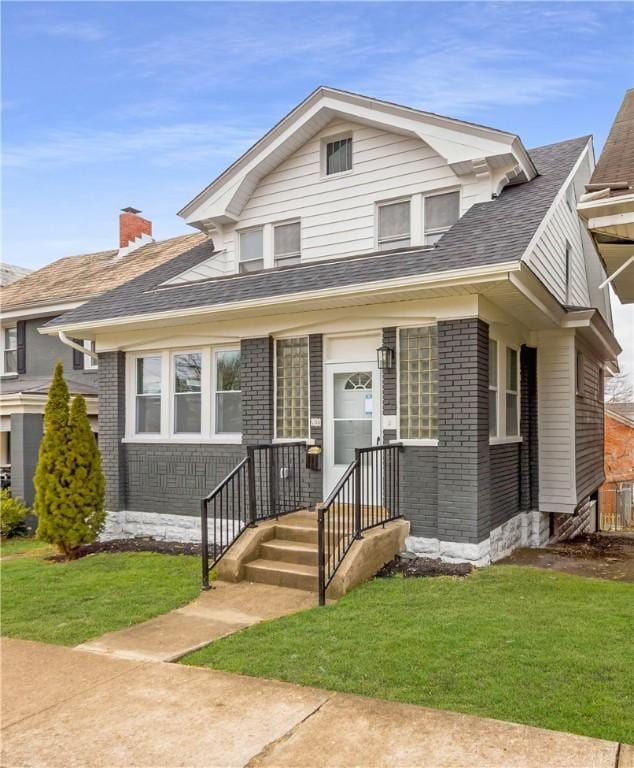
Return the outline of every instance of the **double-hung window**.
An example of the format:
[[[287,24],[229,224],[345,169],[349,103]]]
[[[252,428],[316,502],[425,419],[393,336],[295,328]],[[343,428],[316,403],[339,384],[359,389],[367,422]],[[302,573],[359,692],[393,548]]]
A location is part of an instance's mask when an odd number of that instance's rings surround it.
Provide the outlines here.
[[[160,434],[161,426],[162,356],[157,356],[136,357],[135,384],[135,432],[141,434]]]
[[[459,218],[460,195],[458,191],[433,195],[429,195],[424,198],[424,241],[426,245],[434,244],[448,231]]]
[[[276,394],[276,438],[281,439],[301,439],[309,437],[309,381],[308,340],[306,336],[296,338],[280,339],[276,340],[276,374],[275,378]]]
[[[274,266],[285,266],[299,263],[301,256],[301,234],[300,221],[274,225]]]
[[[191,353],[180,353],[173,356],[174,387],[173,391],[174,413],[174,433],[201,433],[201,394],[202,372],[202,355],[199,351]]]
[[[400,438],[416,440],[427,439],[437,439],[438,356],[437,327],[432,325],[415,328],[404,328],[399,330],[399,412]]]
[[[242,273],[257,271],[262,269],[264,265],[263,246],[263,228],[259,228],[239,232],[239,271]]]
[[[498,345],[497,341],[493,339],[489,339],[489,433],[490,437],[496,437],[498,433]]]
[[[519,410],[518,406],[519,394],[519,370],[518,351],[510,347],[506,347],[506,354],[506,436],[517,436],[519,433]]]
[[[215,386],[215,434],[237,434],[242,432],[242,406],[240,376],[240,352],[236,350],[223,350],[215,352],[214,360],[215,370],[214,376]]]
[[[325,146],[325,171],[326,175],[331,175],[352,170],[352,136],[343,138],[327,142]]]
[[[90,354],[84,354],[84,370],[96,370],[98,367],[98,360]],[[96,351],[96,342],[93,340],[84,340],[83,347],[93,353],[97,352]]]
[[[3,374],[17,373],[17,326],[5,327],[3,331]]]
[[[410,200],[379,204],[378,209],[378,250],[387,250],[400,247],[406,247],[410,245]]]

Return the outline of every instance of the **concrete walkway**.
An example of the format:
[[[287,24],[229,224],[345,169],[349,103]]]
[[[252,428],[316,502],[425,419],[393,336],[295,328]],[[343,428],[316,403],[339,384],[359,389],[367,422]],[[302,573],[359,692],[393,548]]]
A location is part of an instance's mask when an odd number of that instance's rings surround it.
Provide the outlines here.
[[[491,720],[179,665],[127,660],[60,647],[15,640],[2,641],[2,765],[7,767],[78,768],[266,767],[301,766],[313,768],[397,766],[439,768],[613,768],[631,768],[632,751],[609,742]]]
[[[155,661],[172,661],[215,640],[262,621],[287,615],[316,605],[317,599],[316,593],[263,584],[246,582],[232,583],[216,581],[213,589],[202,593],[195,600],[183,607],[132,627],[107,634],[78,646],[80,650],[134,660]]]

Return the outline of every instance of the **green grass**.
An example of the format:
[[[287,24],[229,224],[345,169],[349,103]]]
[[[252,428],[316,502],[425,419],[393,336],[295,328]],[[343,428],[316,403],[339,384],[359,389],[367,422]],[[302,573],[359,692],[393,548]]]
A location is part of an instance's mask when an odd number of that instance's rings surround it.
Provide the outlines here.
[[[32,552],[41,554],[43,550],[47,550],[47,552],[54,553],[55,549],[46,542],[39,541],[31,537],[16,537],[4,540],[0,544],[0,558],[7,558]]]
[[[38,543],[27,539],[14,539],[2,544],[2,593],[1,634],[11,637],[67,645],[75,645],[107,632],[133,625],[182,605],[195,597],[199,591],[200,558],[189,556],[175,556],[151,553],[96,554],[67,563],[46,562],[45,557],[51,551],[45,546],[37,553]]]
[[[620,741],[634,742],[634,585],[584,578],[529,568],[499,566],[483,569],[465,579],[441,578],[425,579],[381,578],[352,591],[338,603],[254,626],[189,655],[183,662],[370,696],[474,714]]]

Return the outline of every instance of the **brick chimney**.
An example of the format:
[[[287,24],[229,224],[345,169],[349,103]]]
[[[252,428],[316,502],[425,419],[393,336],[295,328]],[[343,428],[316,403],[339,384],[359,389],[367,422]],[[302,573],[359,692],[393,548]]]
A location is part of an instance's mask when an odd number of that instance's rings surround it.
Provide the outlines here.
[[[122,209],[119,218],[120,240],[120,248],[125,248],[130,242],[143,235],[152,236],[152,222],[137,215],[142,212],[132,207],[127,207]]]

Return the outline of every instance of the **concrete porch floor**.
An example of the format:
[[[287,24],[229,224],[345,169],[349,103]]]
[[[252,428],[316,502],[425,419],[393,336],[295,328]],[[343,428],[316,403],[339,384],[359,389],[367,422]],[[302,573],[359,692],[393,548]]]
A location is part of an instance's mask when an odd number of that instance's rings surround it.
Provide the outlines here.
[[[2,643],[2,765],[52,768],[170,768],[302,766],[325,768],[414,766],[491,768],[632,768],[632,748],[616,743],[487,719],[185,666],[118,659],[40,643],[4,639]]]

